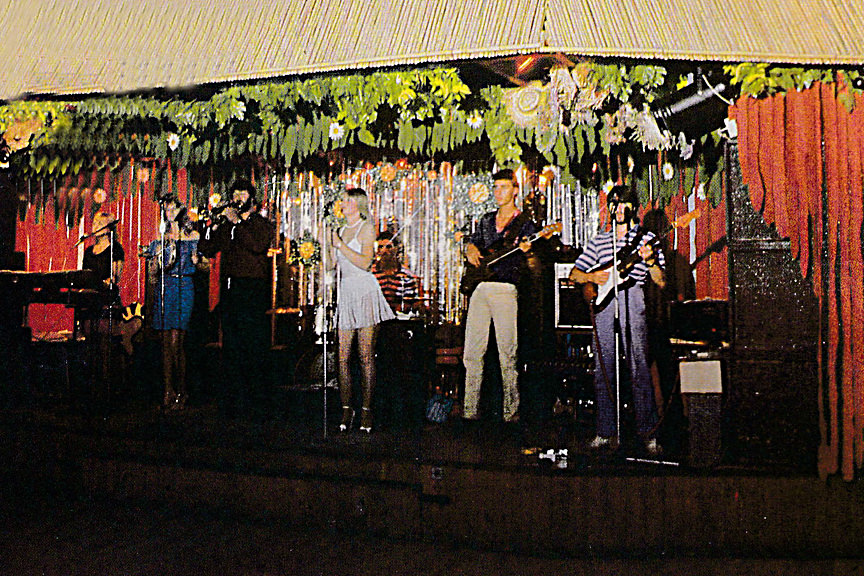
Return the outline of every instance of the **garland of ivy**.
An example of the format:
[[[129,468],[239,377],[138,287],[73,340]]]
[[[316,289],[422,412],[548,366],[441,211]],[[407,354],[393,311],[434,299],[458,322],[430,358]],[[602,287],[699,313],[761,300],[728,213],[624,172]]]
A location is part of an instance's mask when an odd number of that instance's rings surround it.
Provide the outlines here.
[[[588,111],[569,123],[559,122],[527,128],[517,126],[506,109],[506,90],[501,86],[488,86],[473,94],[453,67],[423,68],[233,86],[220,90],[205,100],[172,96],[136,95],[89,98],[76,101],[18,101],[0,106],[0,133],[17,122],[37,118],[39,127],[28,147],[12,154],[15,172],[23,177],[54,178],[87,170],[118,169],[128,157],[170,161],[173,168],[229,164],[240,156],[251,156],[289,168],[300,165],[308,156],[358,143],[430,159],[485,138],[497,165],[515,167],[530,148],[561,169],[562,184],[573,179],[569,165],[592,157],[599,169],[594,185],[611,176],[612,170],[606,169],[611,153],[627,155],[609,135],[614,131],[615,113],[643,109],[658,97],[675,89],[666,82],[666,69],[659,66],[626,66],[583,62],[577,65],[598,89],[608,94],[602,108]],[[843,82],[847,89],[838,91],[838,98],[851,110],[864,78],[856,69],[787,68],[758,63],[743,63],[723,68],[740,93],[758,97],[811,86],[815,82]],[[702,148],[718,147],[717,134],[701,138]],[[640,166],[633,177],[639,180],[646,166]],[[702,163],[700,168],[711,174],[709,164]]]
[[[38,132],[17,168],[23,176],[52,177],[93,169],[117,168],[126,157],[169,159],[175,168],[223,162],[247,154],[293,166],[318,151],[327,151],[356,143],[430,157],[487,138],[494,160],[501,166],[518,166],[524,149],[538,145],[550,163],[567,167],[570,159],[593,153],[599,145],[608,153],[608,148],[599,136],[603,122],[584,123],[566,131],[517,128],[504,106],[504,89],[500,86],[485,87],[474,95],[454,68],[433,68],[342,76],[330,76],[277,83],[265,83],[228,87],[206,100],[184,100],[180,97],[130,96],[100,97],[77,101],[19,101],[0,107],[0,132],[21,118],[38,117],[45,128]],[[659,67],[637,66],[630,69],[615,65],[589,64],[599,85],[623,103],[635,92],[652,97],[651,90],[661,85],[665,71]]]
[[[799,91],[810,88],[814,83],[832,84],[836,82],[842,83],[846,89],[838,91],[837,98],[850,113],[855,109],[855,96],[864,93],[864,75],[859,70],[851,69],[784,67],[760,63],[745,62],[735,65],[724,66],[724,72],[729,75],[731,83],[739,86],[741,95],[748,95],[756,98],[795,90]]]

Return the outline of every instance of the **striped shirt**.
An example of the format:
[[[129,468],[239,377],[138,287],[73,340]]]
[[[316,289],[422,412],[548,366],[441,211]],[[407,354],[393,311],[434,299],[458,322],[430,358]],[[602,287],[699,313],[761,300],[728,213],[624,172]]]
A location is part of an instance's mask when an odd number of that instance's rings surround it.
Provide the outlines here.
[[[418,296],[417,279],[407,268],[403,267],[398,271],[394,273],[372,270],[379,283],[385,298],[394,311],[410,308],[414,299]],[[410,299],[408,303],[404,302],[405,298]]]
[[[574,265],[579,270],[583,272],[589,272],[610,262],[613,256],[613,235],[610,231],[598,234],[587,244],[583,252],[577,259]],[[640,226],[636,225],[628,231],[622,239],[618,241],[619,259],[628,256],[656,236],[648,230],[643,233]],[[633,267],[627,276],[627,278],[639,285],[643,285],[649,273],[649,267],[641,258]],[[657,263],[661,268],[665,268],[665,258],[661,249],[655,247],[655,255]],[[640,237],[638,246],[634,246],[636,239]]]

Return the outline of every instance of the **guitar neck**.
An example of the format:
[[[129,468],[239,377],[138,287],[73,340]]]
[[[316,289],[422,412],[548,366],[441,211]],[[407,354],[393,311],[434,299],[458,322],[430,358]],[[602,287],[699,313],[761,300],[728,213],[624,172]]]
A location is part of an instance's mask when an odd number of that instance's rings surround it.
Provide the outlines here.
[[[505,258],[516,252],[520,251],[522,249],[517,246],[517,247],[510,249],[504,253],[496,256],[492,259],[485,263],[486,266],[490,266]],[[543,236],[539,232],[532,235],[525,240],[530,243],[534,242]]]

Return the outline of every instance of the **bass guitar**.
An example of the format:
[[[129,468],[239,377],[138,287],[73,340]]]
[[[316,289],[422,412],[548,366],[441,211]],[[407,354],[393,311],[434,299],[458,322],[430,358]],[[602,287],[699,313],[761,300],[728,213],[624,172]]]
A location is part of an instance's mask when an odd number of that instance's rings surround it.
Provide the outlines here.
[[[467,262],[460,284],[460,292],[469,297],[480,283],[489,280],[494,276],[490,266],[521,250],[518,246],[514,247],[509,246],[490,251],[483,255],[483,259],[479,266],[474,266]],[[523,240],[532,243],[542,238],[550,238],[553,234],[558,233],[562,230],[562,224],[558,222],[546,226],[541,230]]]
[[[628,251],[629,245],[624,247],[618,257],[617,268],[613,268],[613,260],[608,261],[587,271],[591,273],[601,271],[609,271],[608,279],[601,285],[590,282],[583,284],[583,295],[588,303],[594,305],[598,310],[603,308],[612,300],[615,284],[621,287],[625,286],[629,275],[633,268],[641,259],[638,250],[638,241],[642,238],[640,236],[631,241],[637,244],[636,248]],[[652,244],[655,248],[660,239],[673,229],[684,227],[701,215],[701,209],[697,209],[679,217],[658,235],[649,240],[646,244]]]

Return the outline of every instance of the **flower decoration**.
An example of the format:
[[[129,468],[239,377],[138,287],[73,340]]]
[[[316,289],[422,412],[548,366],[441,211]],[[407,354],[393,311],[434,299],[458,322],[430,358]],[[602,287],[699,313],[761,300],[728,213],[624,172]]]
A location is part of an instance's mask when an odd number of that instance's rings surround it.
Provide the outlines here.
[[[701,182],[696,188],[695,192],[697,197],[700,201],[704,201],[706,198],[705,187],[705,183]]]
[[[437,180],[438,176],[438,175],[436,171],[434,170],[429,170],[426,174],[426,178],[431,181]]]
[[[489,196],[489,188],[485,184],[481,183],[476,183],[469,188],[468,193],[468,198],[475,204],[480,204],[484,202]]]
[[[105,202],[107,198],[107,194],[105,190],[101,188],[97,188],[94,192],[92,197],[94,202],[98,204],[101,204]]]
[[[390,182],[394,180],[396,176],[396,168],[391,164],[386,164],[381,168],[380,175],[380,179],[385,182]]]
[[[211,209],[219,206],[222,200],[220,193],[214,193],[209,196],[208,201],[208,205]]]
[[[344,218],[343,205],[342,207],[343,202],[342,199],[339,199],[334,202],[332,211],[334,216],[338,218]]]
[[[483,123],[483,118],[478,111],[473,111],[467,118],[467,123],[470,128],[474,129],[478,129],[482,127]]]
[[[5,140],[10,152],[14,152],[20,150],[29,146],[32,136],[42,129],[43,125],[42,121],[35,117],[24,119],[16,119],[5,131],[1,136]]]
[[[172,151],[176,150],[179,145],[180,141],[179,136],[175,133],[170,133],[167,137],[167,144],[170,150]]]
[[[344,225],[346,220],[342,208],[342,202],[345,189],[344,182],[336,180],[322,188],[323,196],[322,200],[324,208],[323,219],[327,224],[335,228]]]
[[[633,173],[633,171],[635,167],[635,163],[634,159],[632,155],[628,155],[627,162],[627,169],[628,173]]]
[[[479,174],[455,175],[453,179],[453,207],[456,212],[462,212],[468,216],[479,216],[497,207],[494,197],[491,193],[493,183],[491,179],[491,174]]]
[[[343,126],[337,122],[332,122],[329,126],[328,136],[332,140],[341,140],[345,134],[345,130]]]
[[[662,174],[664,179],[668,181],[672,179],[674,175],[674,169],[670,162],[665,162],[662,167]]]
[[[604,195],[608,195],[611,191],[612,189],[615,185],[615,183],[610,179],[605,182],[602,187],[602,191]]]
[[[289,260],[292,263],[307,266],[311,266],[317,264],[320,260],[321,250],[320,243],[308,232],[298,239],[291,241],[291,246]]]

